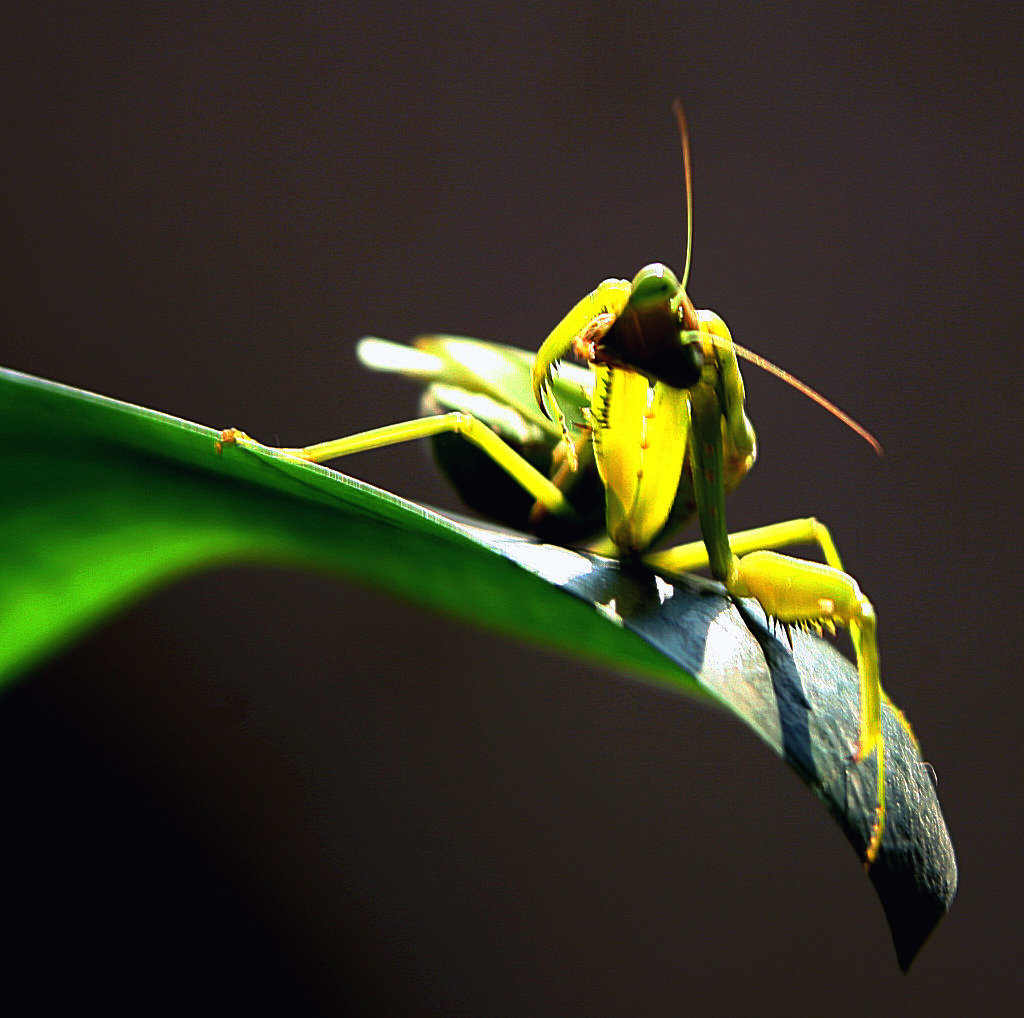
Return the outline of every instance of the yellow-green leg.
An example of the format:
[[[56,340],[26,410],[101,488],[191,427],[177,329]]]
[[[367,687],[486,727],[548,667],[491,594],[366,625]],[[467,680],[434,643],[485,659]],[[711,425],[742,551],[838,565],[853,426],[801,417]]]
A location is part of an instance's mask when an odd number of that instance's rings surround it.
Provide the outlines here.
[[[814,517],[786,521],[729,534],[729,543],[733,554],[740,556],[756,550],[766,550],[800,544],[816,544],[820,549],[826,562],[835,569],[843,572],[843,565],[828,528]],[[708,554],[704,541],[695,541],[646,556],[646,560],[657,567],[670,571],[689,571],[700,568],[706,568],[708,564]]]
[[[566,455],[572,469],[576,470],[575,451],[566,415],[550,391],[551,372],[555,364],[568,353],[578,338],[586,336],[596,339],[606,332],[627,304],[632,288],[630,281],[618,279],[606,279],[569,311],[542,344],[534,360],[531,376],[533,393],[537,404],[547,417],[557,420],[561,431]]]
[[[486,453],[530,494],[551,513],[566,516],[574,516],[574,510],[560,489],[508,445],[491,429],[470,414],[457,411],[377,428],[346,437],[299,448],[278,448],[277,451],[304,461],[318,463],[365,451],[451,432],[461,435]],[[219,444],[261,445],[242,432],[230,429],[223,431]]]
[[[804,623],[849,626],[858,664],[860,696],[860,735],[853,759],[858,762],[874,750],[877,762],[877,798],[876,817],[864,859],[869,866],[878,855],[885,819],[884,750],[881,726],[881,689],[874,609],[853,578],[845,572],[828,529],[813,517],[778,523],[728,535],[728,566],[722,579],[732,596],[756,598],[767,615],[783,623]],[[709,552],[703,540],[646,556],[644,560],[657,569],[674,573],[709,566]],[[817,544],[828,564],[799,559],[769,550],[796,544]]]

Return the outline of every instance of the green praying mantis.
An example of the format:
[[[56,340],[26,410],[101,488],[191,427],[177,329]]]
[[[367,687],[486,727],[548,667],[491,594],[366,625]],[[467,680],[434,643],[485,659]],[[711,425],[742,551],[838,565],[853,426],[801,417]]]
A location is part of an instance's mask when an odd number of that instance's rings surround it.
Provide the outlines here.
[[[439,461],[469,505],[501,521],[567,544],[604,532],[600,547],[669,575],[707,567],[733,598],[755,598],[769,618],[781,624],[850,629],[859,676],[860,728],[853,764],[875,755],[877,782],[875,818],[863,860],[868,867],[878,856],[885,824],[885,783],[881,685],[874,608],[844,567],[828,529],[814,518],[798,519],[728,534],[724,498],[747,474],[756,458],[755,432],[747,415],[738,355],[774,372],[826,407],[878,449],[876,441],[838,408],[792,376],[735,343],[723,319],[712,311],[696,310],[686,292],[692,239],[692,190],[688,130],[680,103],[674,105],[684,156],[687,216],[686,262],[681,280],[663,263],[645,265],[632,280],[606,279],[569,311],[536,352],[454,336],[421,336],[410,346],[367,337],[359,343],[358,357],[372,369],[400,373],[425,385],[424,417],[283,453],[316,463],[413,439],[433,438]],[[668,531],[695,515],[701,539],[656,552],[651,547]],[[816,544],[825,563],[784,556],[777,549],[796,544]],[[228,429],[221,442],[253,443],[244,433]]]

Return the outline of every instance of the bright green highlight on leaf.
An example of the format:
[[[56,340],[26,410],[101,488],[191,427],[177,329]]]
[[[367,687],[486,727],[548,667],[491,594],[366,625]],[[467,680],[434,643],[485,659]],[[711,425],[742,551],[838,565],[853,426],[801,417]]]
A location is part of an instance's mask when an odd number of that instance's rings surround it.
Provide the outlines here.
[[[0,373],[0,463],[5,489],[2,538],[3,598],[0,602],[0,677],[9,677],[125,601],[192,569],[227,561],[260,560],[333,571],[493,628],[661,678],[679,687],[695,685],[636,638],[625,639],[584,607],[465,536],[455,525],[408,502],[326,468],[300,464],[266,451],[229,446],[217,455],[218,432],[151,411],[11,372]],[[558,612],[566,624],[555,629],[549,621]]]

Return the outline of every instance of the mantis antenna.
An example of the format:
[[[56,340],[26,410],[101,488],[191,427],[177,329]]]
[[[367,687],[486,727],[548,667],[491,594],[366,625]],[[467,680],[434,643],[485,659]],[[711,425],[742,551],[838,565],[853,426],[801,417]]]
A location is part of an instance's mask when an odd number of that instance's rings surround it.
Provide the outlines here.
[[[692,223],[693,215],[691,162],[688,135],[688,128],[684,110],[681,102],[678,98],[673,101],[672,107],[679,127],[684,163],[686,206],[686,246],[684,270],[682,275],[681,288],[685,290],[687,284],[691,258],[692,238]]]
[[[883,456],[883,451],[880,443],[868,430],[826,397],[792,374],[753,351],[743,347],[730,340],[725,340],[708,332],[700,338],[720,348],[731,348],[737,356],[752,363],[796,389],[830,413],[870,444],[879,456]]]
[[[776,365],[762,356],[735,343],[727,343],[708,333],[705,338],[714,345],[725,347],[731,345],[736,355],[752,363],[788,384],[821,406],[870,444],[879,456],[883,455],[882,447],[875,437],[866,429],[824,396],[786,370]],[[685,262],[680,287],[680,291],[685,291],[691,262],[693,212],[691,163],[687,121],[681,101],[677,98],[673,101],[672,108],[678,124],[684,163],[686,207],[686,247]]]

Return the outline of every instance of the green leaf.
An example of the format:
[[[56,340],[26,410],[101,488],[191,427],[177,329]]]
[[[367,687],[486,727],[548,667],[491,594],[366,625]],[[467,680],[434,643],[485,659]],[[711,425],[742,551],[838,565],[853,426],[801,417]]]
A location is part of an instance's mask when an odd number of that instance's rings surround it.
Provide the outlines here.
[[[323,467],[296,462],[267,449],[218,444],[218,432],[171,417],[17,373],[0,370],[0,578],[0,682],[9,680],[136,597],[191,570],[231,561],[271,561],[328,571],[484,626],[714,703],[733,713],[794,768],[829,810],[860,857],[864,854],[874,813],[874,763],[849,761],[859,724],[857,670],[827,642],[795,632],[793,651],[769,629],[757,603],[733,604],[716,585],[694,579],[668,582],[650,572],[431,511]],[[881,855],[869,872],[890,924],[900,964],[904,969],[951,904],[958,879],[953,851],[928,770],[891,708],[882,719],[886,745],[888,815]]]

